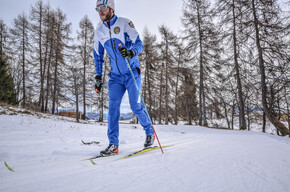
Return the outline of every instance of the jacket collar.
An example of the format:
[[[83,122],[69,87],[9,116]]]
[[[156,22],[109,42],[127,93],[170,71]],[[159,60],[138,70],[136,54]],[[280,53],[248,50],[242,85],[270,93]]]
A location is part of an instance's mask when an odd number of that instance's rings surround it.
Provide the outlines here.
[[[113,26],[115,23],[118,17],[115,15],[114,15],[112,19],[110,21],[110,26]],[[102,23],[107,27],[108,27],[107,23],[105,22]]]

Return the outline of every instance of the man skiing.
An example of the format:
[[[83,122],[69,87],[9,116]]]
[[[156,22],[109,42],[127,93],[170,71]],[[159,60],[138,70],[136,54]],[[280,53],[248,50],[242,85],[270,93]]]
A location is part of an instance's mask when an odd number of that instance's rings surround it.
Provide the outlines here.
[[[96,28],[94,36],[94,55],[96,76],[95,77],[96,80],[95,89],[98,94],[102,88],[102,74],[104,51],[106,49],[110,59],[111,72],[109,74],[110,79],[108,84],[109,90],[109,103],[108,126],[108,131],[107,131],[109,142],[109,146],[104,150],[100,152],[100,155],[107,156],[118,154],[120,106],[123,96],[126,90],[128,91],[130,105],[132,110],[138,118],[146,134],[146,138],[144,146],[146,148],[152,146],[154,142],[154,130],[152,129],[152,125],[144,110],[140,100],[138,91],[134,84],[134,80],[128,68],[126,61],[128,61],[135,77],[139,90],[141,87],[141,75],[139,63],[137,56],[143,49],[143,44],[132,22],[128,19],[116,16],[114,12],[115,8],[114,0],[97,0],[96,10],[99,14],[99,16],[102,21]]]

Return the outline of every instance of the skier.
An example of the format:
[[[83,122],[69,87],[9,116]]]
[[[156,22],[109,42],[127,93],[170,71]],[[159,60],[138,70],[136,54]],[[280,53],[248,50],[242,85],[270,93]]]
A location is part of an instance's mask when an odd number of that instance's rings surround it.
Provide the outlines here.
[[[109,141],[109,146],[104,150],[100,152],[100,155],[107,156],[118,154],[120,106],[123,96],[126,90],[128,91],[130,105],[133,112],[135,113],[144,129],[146,136],[144,147],[147,148],[153,145],[155,137],[151,122],[147,116],[144,110],[140,100],[137,88],[135,86],[133,78],[127,66],[126,59],[127,59],[135,77],[139,90],[141,87],[141,75],[139,63],[137,56],[143,49],[143,44],[132,22],[128,19],[116,16],[114,12],[115,8],[114,0],[97,0],[96,11],[97,11],[102,22],[97,25],[94,36],[94,55],[96,76],[95,77],[96,81],[95,88],[96,92],[100,93],[102,86],[102,73],[104,53],[104,49],[106,49],[108,56],[109,54],[111,71],[108,76],[110,77],[108,85],[109,89],[109,103],[108,126],[107,132]]]

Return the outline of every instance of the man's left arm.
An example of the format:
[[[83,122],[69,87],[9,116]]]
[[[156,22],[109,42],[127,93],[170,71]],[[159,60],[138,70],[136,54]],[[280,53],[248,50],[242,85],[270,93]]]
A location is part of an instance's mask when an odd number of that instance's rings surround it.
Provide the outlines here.
[[[125,27],[125,37],[126,35],[125,42],[126,40],[125,45],[127,47],[129,47],[128,45],[130,45],[130,50],[132,50],[134,52],[134,56],[136,56],[140,53],[141,53],[144,47],[139,35],[132,21],[128,21],[128,22]]]

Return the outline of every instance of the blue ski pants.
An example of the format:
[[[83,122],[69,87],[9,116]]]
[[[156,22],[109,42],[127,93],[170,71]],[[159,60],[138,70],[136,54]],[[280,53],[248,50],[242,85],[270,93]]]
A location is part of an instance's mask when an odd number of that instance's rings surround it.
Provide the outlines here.
[[[108,84],[109,90],[109,103],[108,126],[108,137],[110,144],[119,145],[119,128],[120,108],[121,102],[125,92],[127,89],[128,93],[131,110],[135,113],[147,136],[152,134],[153,136],[154,132],[152,128],[152,125],[143,107],[141,102],[141,98],[139,98],[139,94],[134,82],[134,80],[131,75],[131,73],[122,75],[118,75],[111,73],[109,75],[110,79]],[[141,77],[138,73],[136,69],[133,68],[132,70],[136,80],[139,89],[141,92]]]

